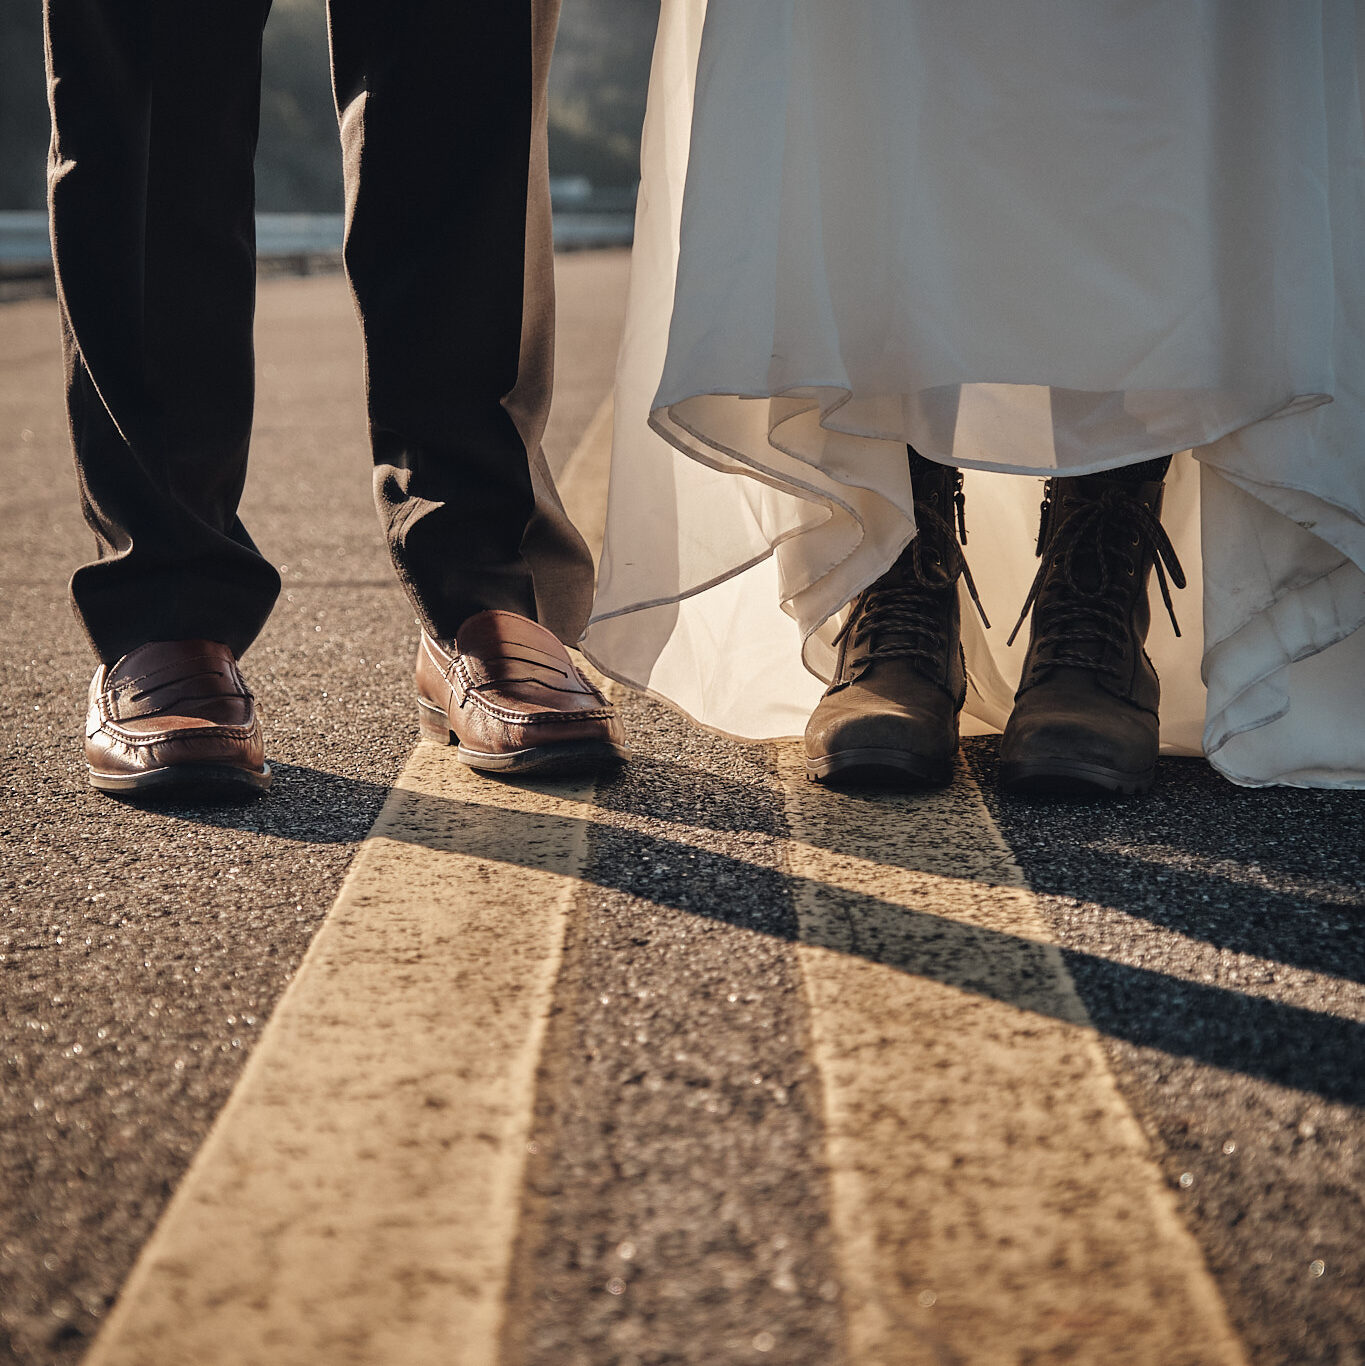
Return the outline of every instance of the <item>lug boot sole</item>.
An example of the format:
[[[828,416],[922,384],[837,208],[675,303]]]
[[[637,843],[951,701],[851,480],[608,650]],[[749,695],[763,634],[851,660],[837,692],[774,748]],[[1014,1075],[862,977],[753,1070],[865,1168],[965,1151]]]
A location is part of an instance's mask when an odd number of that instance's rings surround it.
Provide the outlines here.
[[[450,728],[446,712],[420,698],[418,704],[419,727],[422,737],[439,744],[456,747],[456,757],[469,768],[491,774],[533,774],[549,777],[570,777],[605,772],[617,768],[629,759],[629,749],[607,741],[583,740],[529,747],[519,750],[496,753],[474,750],[461,743]]]
[[[1143,772],[1127,772],[1081,761],[1058,758],[1045,758],[1002,763],[999,776],[1000,786],[1007,792],[1022,795],[1088,797],[1118,795],[1135,795],[1149,791],[1155,779],[1155,766]]]
[[[845,750],[816,758],[807,757],[805,763],[808,780],[831,786],[859,786],[904,789],[945,785],[951,781],[953,770],[952,758],[934,761],[906,751],[884,748],[862,748]]]

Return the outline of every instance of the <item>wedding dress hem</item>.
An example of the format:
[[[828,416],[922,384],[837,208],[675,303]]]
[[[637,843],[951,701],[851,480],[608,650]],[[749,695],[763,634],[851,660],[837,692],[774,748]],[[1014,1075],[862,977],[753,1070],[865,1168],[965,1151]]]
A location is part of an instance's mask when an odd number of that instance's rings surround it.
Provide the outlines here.
[[[837,423],[829,419],[854,404],[906,403],[908,392],[855,396],[855,391],[833,383],[807,382],[770,389],[707,388],[665,400],[656,395],[648,426],[689,458],[729,474],[734,469],[707,457],[707,449],[719,452],[772,486],[786,490],[790,482],[748,454],[708,434],[700,424],[686,417],[687,406],[700,399],[732,399],[739,402],[766,402],[811,399],[810,406],[789,411],[769,423],[768,434],[772,448],[814,468],[820,468],[818,458],[806,453],[794,441],[778,440],[780,433],[818,411],[818,431],[853,438],[911,445],[923,457],[957,468],[1034,477],[1086,477],[1187,450],[1197,450],[1264,421],[1296,415],[1333,402],[1333,394],[1323,391],[1302,391],[1243,410],[1210,427],[1188,426],[1166,439],[1151,441],[1093,461],[1048,465],[991,460],[939,448],[926,433]],[[1064,385],[1020,385],[972,380],[959,386],[964,390],[981,387],[1039,390],[1066,390]],[[680,443],[675,428],[703,445],[699,448]],[[826,406],[813,392],[838,394],[838,401]],[[1123,399],[1128,391],[1108,391],[1098,397]],[[850,483],[854,487],[878,490],[866,484]]]

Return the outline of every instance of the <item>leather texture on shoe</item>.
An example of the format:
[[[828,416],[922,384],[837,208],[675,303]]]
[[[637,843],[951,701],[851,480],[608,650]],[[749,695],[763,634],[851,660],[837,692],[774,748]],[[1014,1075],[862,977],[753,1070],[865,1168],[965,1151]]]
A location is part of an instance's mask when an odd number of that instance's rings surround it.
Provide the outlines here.
[[[145,792],[199,787],[260,790],[269,786],[260,719],[231,650],[223,643],[206,640],[152,642],[135,649],[111,666],[100,665],[92,679],[84,749],[91,785],[110,792]]]
[[[458,741],[460,758],[472,767],[498,772],[587,770],[627,758],[622,727],[613,706],[576,668],[565,647],[550,631],[529,619],[508,611],[488,610],[469,618],[460,628],[454,641],[446,645],[423,633],[417,656],[416,681],[423,735],[443,742]]]
[[[808,720],[804,741],[808,777],[822,782],[906,786],[948,781],[958,744],[958,716],[966,695],[966,674],[960,642],[959,578],[968,571],[951,524],[955,504],[962,527],[961,476],[954,468],[921,464],[915,480],[917,535],[890,570],[858,597],[840,637],[835,679]]]
[[[1032,610],[1030,640],[1015,705],[1001,744],[1001,779],[1006,787],[1033,791],[1133,793],[1146,790],[1154,780],[1159,740],[1159,680],[1144,647],[1150,623],[1148,579],[1154,565],[1168,610],[1172,609],[1162,562],[1180,587],[1185,578],[1160,522],[1162,482],[1137,483],[1100,475],[1048,481],[1043,505],[1038,546],[1042,561],[1019,622]]]

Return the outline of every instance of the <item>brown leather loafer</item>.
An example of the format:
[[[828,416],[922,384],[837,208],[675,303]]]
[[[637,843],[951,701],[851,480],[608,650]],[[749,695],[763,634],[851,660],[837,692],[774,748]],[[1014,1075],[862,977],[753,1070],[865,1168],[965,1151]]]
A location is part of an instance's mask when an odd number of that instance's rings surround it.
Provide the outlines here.
[[[628,757],[620,722],[608,700],[578,673],[565,647],[551,632],[526,618],[507,611],[488,610],[467,619],[451,644],[441,644],[423,633],[415,669],[422,736],[443,744],[458,743],[458,758],[477,770],[501,773],[571,774],[614,766]]]
[[[265,763],[261,728],[251,695],[227,646],[211,640],[152,642],[129,653],[112,666],[101,665],[91,682],[85,749],[91,786],[104,792],[163,795],[247,796],[270,787],[270,772]]]

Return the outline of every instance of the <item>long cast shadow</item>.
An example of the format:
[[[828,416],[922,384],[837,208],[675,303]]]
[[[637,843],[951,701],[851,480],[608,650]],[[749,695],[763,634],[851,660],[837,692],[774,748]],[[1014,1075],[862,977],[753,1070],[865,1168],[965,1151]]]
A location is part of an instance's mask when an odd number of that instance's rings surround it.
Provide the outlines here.
[[[1163,760],[1158,784],[1150,795],[1130,802],[1041,804],[999,795],[995,780],[999,740],[974,741],[965,746],[969,766],[1035,893],[1079,899],[1108,907],[1221,950],[1365,984],[1365,816],[1360,792],[1236,788],[1199,760]]]
[[[607,866],[593,859],[584,874],[596,885],[697,915],[848,954],[1020,1009],[1059,1018],[1048,948],[1025,938],[948,919],[928,909],[912,909],[865,893],[784,875],[788,889],[801,889],[822,910],[792,934],[793,916],[777,917],[768,929],[717,889],[740,888],[773,872],[737,856],[658,834],[628,833],[630,855]],[[1112,1037],[1341,1102],[1365,1106],[1365,1025],[1349,1019],[1068,949],[1063,955],[1077,979],[1099,988],[1110,1004],[1098,1026]],[[547,816],[398,790],[392,792],[385,834],[432,849],[507,862],[545,837]],[[293,823],[288,816],[288,789],[317,788],[355,805],[373,807],[385,790],[380,786],[294,768],[282,772],[278,799],[252,808],[166,809],[170,817],[265,832],[277,823],[269,807],[280,809],[278,834],[298,839],[327,839],[326,829]],[[601,795],[613,810],[733,832],[733,822],[690,818],[707,814],[680,802],[663,815],[657,799],[633,799],[626,779],[605,787]],[[710,812],[761,809],[771,796],[707,774],[690,774],[689,788],[711,791]],[[608,828],[619,843],[623,830],[587,816],[549,818],[564,833],[592,835]],[[1311,939],[1304,953],[1275,939],[1286,955],[1340,974],[1340,964],[1326,965],[1328,944]],[[1166,883],[1160,893],[1172,907],[1184,904],[1191,890]],[[1119,883],[1140,889],[1142,865],[1136,861]],[[1247,952],[1257,952],[1273,935],[1251,934]],[[1218,882],[1199,873],[1191,879],[1194,887]],[[1236,938],[1232,918],[1221,922],[1228,938]],[[931,866],[922,870],[937,876],[952,875]],[[1174,911],[1165,922],[1180,928]]]
[[[1361,884],[1360,794],[1234,789],[1202,763],[1163,763],[1163,780],[1152,796],[1138,803],[1087,805],[1013,802],[994,796],[994,741],[969,745],[972,767],[1035,892],[1095,902],[1220,949],[1365,985],[1365,892]],[[246,807],[162,807],[164,815],[309,843],[348,843],[363,838],[389,791],[388,786],[292,765],[276,764],[276,790],[265,800]],[[770,795],[751,785],[644,755],[633,761],[630,778],[605,785],[600,796],[613,810],[654,822],[725,833],[768,831],[763,814]],[[874,829],[890,818],[911,819],[916,799],[830,791],[824,799]],[[1304,847],[1336,849],[1338,862],[1328,867],[1307,863]],[[908,866],[901,845],[888,840],[877,860],[890,866]],[[1312,831],[1312,840],[1285,838],[1286,810]],[[836,830],[815,825],[806,835],[837,851]],[[1209,810],[1222,811],[1236,825],[1209,822]],[[660,790],[674,795],[667,804],[651,798]],[[953,876],[951,867],[935,866],[936,875]],[[1301,888],[1316,883],[1311,899]]]

